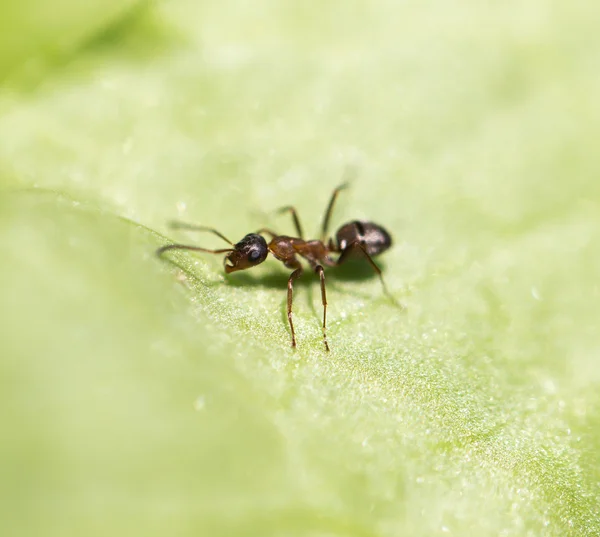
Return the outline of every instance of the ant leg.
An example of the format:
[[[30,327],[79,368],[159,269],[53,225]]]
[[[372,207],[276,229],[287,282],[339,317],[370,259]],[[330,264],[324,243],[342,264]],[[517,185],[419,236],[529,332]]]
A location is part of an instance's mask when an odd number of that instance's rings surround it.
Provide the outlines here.
[[[322,225],[321,237],[321,241],[324,242],[326,238],[327,233],[330,219],[334,204],[339,193],[341,191],[347,188],[349,185],[347,182],[342,184],[335,188],[330,199],[328,206],[325,213]]]
[[[292,215],[298,238],[303,238],[303,233],[302,229],[297,213],[296,209],[292,206],[286,206],[281,208],[276,211],[280,214],[286,212],[290,212]]]
[[[402,307],[388,290],[383,277],[382,271],[376,264],[360,242],[356,241],[347,246],[337,260],[336,264],[340,265],[348,259],[352,251],[359,250],[365,257],[379,277],[384,292],[396,307]]]
[[[267,228],[262,228],[257,231],[256,230],[256,234],[267,234],[271,236],[273,238],[277,236],[279,236],[279,234]]]
[[[330,350],[327,339],[326,330],[326,321],[327,301],[326,296],[325,281],[324,270],[321,265],[316,265],[315,270],[320,276],[321,290],[322,301],[323,307],[323,323],[322,327],[324,344],[327,351]]]
[[[213,228],[198,225],[190,224],[176,220],[169,222],[169,226],[174,229],[185,229],[195,231],[205,231],[210,232],[216,235],[222,239],[229,244],[233,245],[233,243],[223,235],[219,232]]]
[[[229,252],[233,252],[234,250],[229,248],[227,249],[219,249],[215,250],[207,249],[200,247],[190,245],[178,244],[171,244],[162,247],[156,250],[156,255],[160,257],[165,251],[177,249],[184,250],[198,251],[215,254],[219,254]]]
[[[302,266],[298,264],[298,268],[295,269],[291,274],[288,280],[287,307],[287,314],[292,336],[292,347],[296,347],[295,331],[294,330],[292,318],[292,310],[293,288],[293,281],[299,277],[300,277],[303,272]]]

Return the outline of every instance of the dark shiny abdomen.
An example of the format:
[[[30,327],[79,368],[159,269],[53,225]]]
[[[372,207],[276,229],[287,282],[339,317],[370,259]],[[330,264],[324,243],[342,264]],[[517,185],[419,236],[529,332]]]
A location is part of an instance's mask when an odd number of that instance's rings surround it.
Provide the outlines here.
[[[343,225],[336,233],[336,240],[340,251],[345,250],[348,246],[354,242],[360,242],[370,256],[375,256],[387,250],[392,244],[392,239],[388,232],[382,227],[372,222],[358,221],[353,221]]]

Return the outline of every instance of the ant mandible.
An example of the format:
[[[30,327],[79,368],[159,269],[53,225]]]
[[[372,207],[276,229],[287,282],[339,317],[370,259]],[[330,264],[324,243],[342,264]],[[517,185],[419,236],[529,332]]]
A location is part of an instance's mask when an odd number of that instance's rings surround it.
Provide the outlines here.
[[[172,227],[211,232],[230,244],[231,248],[217,249],[213,250],[191,245],[179,244],[166,245],[157,250],[157,255],[161,256],[164,252],[175,249],[197,251],[218,254],[225,253],[224,268],[227,274],[256,266],[265,261],[269,252],[286,267],[293,270],[288,280],[287,305],[287,315],[291,331],[292,347],[296,347],[296,341],[292,315],[293,282],[303,274],[303,268],[297,256],[303,257],[320,277],[323,317],[322,329],[325,348],[329,351],[326,330],[326,319],[327,305],[324,270],[323,266],[339,266],[353,256],[360,255],[366,259],[380,279],[384,293],[396,304],[395,300],[386,287],[381,270],[375,263],[372,258],[388,249],[392,244],[391,236],[383,227],[371,222],[354,220],[341,226],[335,234],[336,243],[330,236],[326,241],[331,214],[339,192],[348,187],[348,183],[343,183],[334,190],[327,207],[321,228],[321,237],[317,240],[305,240],[296,209],[292,206],[282,207],[278,212],[282,213],[287,212],[291,213],[298,237],[280,235],[264,227],[255,233],[251,233],[235,244],[215,229],[209,227],[173,222]],[[268,245],[262,234],[270,235],[271,239]],[[336,260],[331,257],[332,253],[340,254]]]

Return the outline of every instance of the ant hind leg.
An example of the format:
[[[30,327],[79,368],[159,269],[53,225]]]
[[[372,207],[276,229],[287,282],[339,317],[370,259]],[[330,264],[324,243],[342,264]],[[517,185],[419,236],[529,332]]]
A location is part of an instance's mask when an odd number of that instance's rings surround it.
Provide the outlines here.
[[[320,279],[321,287],[321,293],[323,309],[323,322],[322,326],[323,336],[323,341],[327,352],[330,350],[327,339],[326,328],[326,318],[327,304],[325,283],[324,268],[320,265],[316,265],[315,270],[319,275]]]
[[[357,250],[361,252],[378,276],[379,278],[384,292],[396,307],[403,308],[389,291],[385,283],[381,269],[376,264],[360,242],[356,241],[345,248],[340,256],[337,260],[336,265],[341,265],[349,258],[352,252]]]
[[[326,236],[328,231],[329,223],[335,202],[340,191],[347,189],[349,185],[347,182],[340,185],[334,189],[325,213],[322,224],[321,237],[321,241],[325,242]]]
[[[288,281],[287,304],[287,313],[289,325],[291,330],[292,342],[291,346],[295,348],[296,344],[295,333],[292,318],[293,287],[293,281],[301,276],[303,272],[302,266],[298,264],[297,268],[293,271],[289,277]]]

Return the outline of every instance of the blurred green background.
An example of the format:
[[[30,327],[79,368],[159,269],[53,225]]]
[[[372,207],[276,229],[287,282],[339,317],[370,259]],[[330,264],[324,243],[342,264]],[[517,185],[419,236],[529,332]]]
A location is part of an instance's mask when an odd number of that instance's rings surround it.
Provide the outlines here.
[[[369,1],[293,2],[226,0],[217,3],[180,0],[152,3],[25,0],[0,6],[0,377],[3,414],[0,443],[0,534],[8,536],[446,536],[591,536],[600,535],[599,242],[600,41],[597,25],[600,7],[589,1]],[[406,309],[398,311],[382,295],[378,280],[359,266],[327,271],[331,354],[322,351],[320,294],[316,277],[308,273],[296,286],[295,315],[299,348],[291,351],[285,314],[286,269],[272,260],[249,272],[224,277],[220,258],[180,252],[158,261],[153,250],[172,239],[221,248],[217,238],[169,230],[165,223],[173,217],[216,227],[234,240],[264,225],[292,234],[291,220],[273,210],[294,203],[310,236],[316,234],[327,199],[348,166],[358,171],[351,189],[340,196],[333,226],[355,218],[373,219],[392,231],[395,246],[380,259],[389,288]]]

